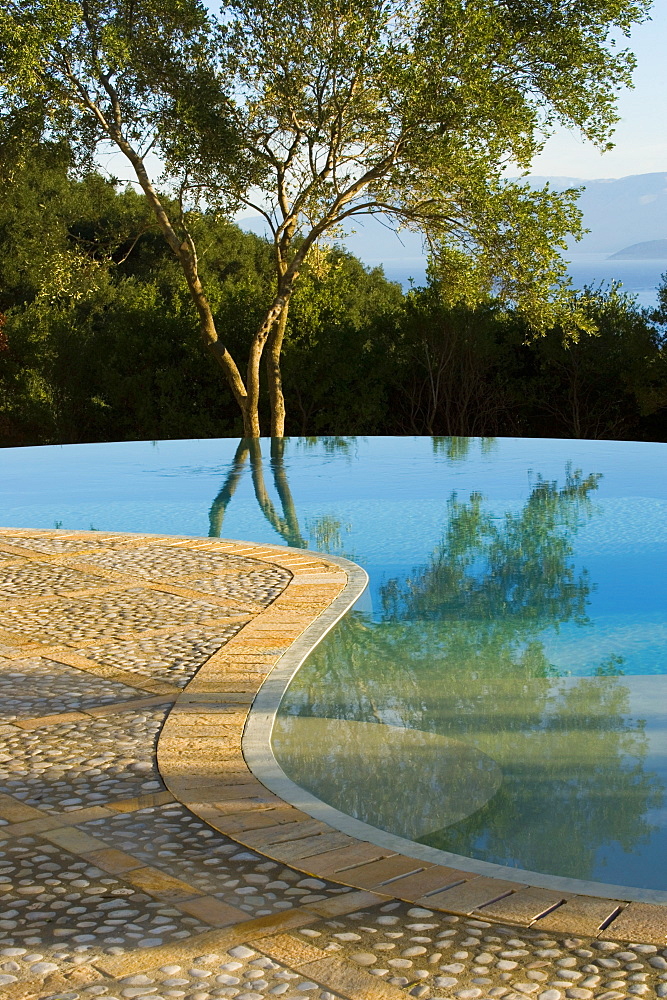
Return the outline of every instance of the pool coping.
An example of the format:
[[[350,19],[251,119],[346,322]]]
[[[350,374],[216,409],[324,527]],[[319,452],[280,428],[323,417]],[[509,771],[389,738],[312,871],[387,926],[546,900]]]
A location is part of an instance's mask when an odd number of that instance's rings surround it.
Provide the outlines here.
[[[97,535],[168,541],[173,548],[213,550],[233,556],[244,556],[286,569],[292,575],[284,590],[203,663],[182,692],[166,700],[174,702],[163,726],[157,746],[157,765],[169,793],[208,825],[260,855],[351,890],[336,901],[340,914],[361,907],[400,900],[436,911],[560,934],[667,945],[667,907],[653,902],[558,891],[515,880],[520,870],[510,869],[513,880],[487,876],[461,866],[454,867],[416,856],[417,844],[397,838],[410,852],[374,842],[383,832],[359,823],[360,837],[349,833],[312,815],[304,798],[296,805],[270,788],[271,774],[262,775],[263,762],[274,767],[266,756],[267,726],[277,707],[276,696],[310,651],[353,604],[366,585],[365,571],[344,559],[307,550],[229,540],[145,533],[101,532]],[[118,974],[127,967],[142,967],[159,958],[154,948],[129,956],[108,956],[94,964],[108,974]],[[91,532],[44,529],[2,528],[0,535],[17,534],[91,538]],[[284,914],[282,926],[294,926],[331,905],[314,903]],[[162,584],[153,587],[205,600],[211,597],[205,592]],[[237,925],[239,935],[277,923],[274,917]],[[161,794],[136,800],[133,809],[159,803]],[[60,652],[61,662],[79,665],[76,657]],[[84,821],[82,814],[72,813],[69,825]],[[144,683],[145,691],[162,690],[162,685]],[[330,819],[336,810],[323,804]],[[347,824],[359,822],[340,814]],[[25,642],[27,655],[33,643]]]
[[[388,834],[352,818],[315,798],[285,776],[270,748],[270,735],[280,699],[289,681],[311,651],[352,606],[366,587],[367,576],[360,566],[338,557],[307,550],[226,540],[220,543],[229,551],[264,560],[290,570],[294,576],[281,595],[198,671],[168,716],[158,746],[158,761],[164,782],[175,797],[216,830],[272,859],[281,861],[316,878],[326,878],[357,889],[440,911],[555,932],[667,944],[667,906],[650,890],[638,890],[643,898],[632,898],[631,890],[599,883],[560,879],[452,855]],[[238,726],[205,767],[206,781],[187,771],[186,741],[175,755],[179,726],[189,724],[188,714],[229,699],[230,690],[223,666],[246,661],[243,642],[252,636],[256,683],[235,694],[247,696],[247,710]],[[309,610],[301,619],[289,618],[289,607]],[[285,611],[289,625],[281,631],[276,617]],[[269,625],[265,646],[257,646],[256,638]],[[276,821],[268,826],[271,810],[276,810]],[[229,782],[237,785],[238,793],[230,795]],[[172,768],[177,756],[181,763],[177,774]],[[276,648],[278,634],[284,646]]]
[[[328,559],[340,566],[348,576],[347,584],[325,613],[319,616],[280,659],[259,690],[251,709],[243,735],[242,746],[243,755],[251,770],[270,790],[301,810],[360,841],[371,843],[428,863],[451,866],[467,872],[498,879],[524,882],[531,887],[550,889],[564,893],[627,901],[648,902],[667,906],[667,890],[656,890],[552,875],[485,861],[431,847],[388,832],[344,813],[301,787],[286,775],[273,751],[271,737],[281,702],[291,681],[310,654],[352,607],[367,587],[368,575],[360,566],[344,558],[327,555]]]

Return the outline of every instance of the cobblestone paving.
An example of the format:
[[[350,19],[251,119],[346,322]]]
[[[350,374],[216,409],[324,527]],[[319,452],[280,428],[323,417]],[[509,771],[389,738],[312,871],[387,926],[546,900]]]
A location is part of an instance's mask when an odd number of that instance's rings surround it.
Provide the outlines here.
[[[236,601],[267,605],[283,590],[291,576],[279,567],[261,563],[257,560],[156,545],[152,545],[149,549],[107,552],[83,556],[78,559],[79,564],[128,573],[140,579],[162,579],[220,597],[229,597]]]
[[[244,604],[250,600],[254,603],[266,606],[284,589],[285,582],[278,570],[274,575],[270,576],[266,573],[252,572],[236,576],[229,576],[220,578],[212,577],[200,578],[188,581],[187,586],[198,591],[220,597],[229,597]]]
[[[56,534],[14,535],[3,532],[1,540],[8,545],[38,552],[51,554],[79,552],[84,552],[91,548],[99,548],[122,549],[133,546],[142,540],[142,536],[131,536],[107,535],[95,532],[84,538],[73,538]]]
[[[593,1000],[616,1000],[629,996],[667,995],[667,952],[647,944],[621,945],[613,942],[571,937],[556,937],[534,930],[498,925],[393,902],[376,909],[325,922],[297,932],[322,949],[341,951],[349,960],[392,985],[400,987],[419,1000],[434,1000],[451,996],[466,1000],[488,997],[518,1000],[522,997],[535,997],[539,1000]]]
[[[9,607],[0,611],[0,628],[32,637],[73,644],[78,641],[98,638],[111,639],[124,638],[130,631],[139,632],[170,626],[206,627],[236,612],[223,609],[216,605],[134,587],[130,587],[122,592],[80,598],[75,601],[58,601],[38,607]]]
[[[146,974],[132,975],[111,983],[99,984],[80,991],[53,996],[53,1000],[77,1000],[83,998],[100,996],[108,1000],[125,1000],[144,996],[157,1000],[171,998],[186,1000],[208,1000],[215,997],[228,997],[240,1000],[261,1000],[265,998],[280,997],[284,1000],[334,1000],[342,995],[332,992],[301,974],[245,945],[230,948],[226,953],[202,955],[185,965],[167,964]]]
[[[290,579],[290,571],[256,559],[157,543],[155,539],[94,535],[77,538],[45,533],[9,535],[0,531],[0,592],[11,593],[11,606],[0,609],[0,712],[0,997],[4,1000],[134,1000],[140,998],[283,1000],[450,1000],[630,1000],[634,997],[667,997],[667,946],[576,937],[449,914],[390,899],[391,883],[380,887],[384,897],[311,876],[242,846],[199,819],[165,791],[156,765],[155,742],[170,708],[168,691],[175,693],[254,616],[253,605],[268,606]],[[130,583],[98,596],[59,597],[57,588],[109,586],[110,577],[94,576],[97,568],[151,581],[155,591]],[[47,646],[57,641],[84,657],[76,667],[24,649],[17,632]],[[215,594],[218,605],[158,590],[160,574],[192,591]],[[217,766],[214,726],[200,742],[209,748],[189,757],[207,781],[209,758]],[[249,650],[255,658],[260,629],[237,647],[243,670]],[[275,624],[270,625],[261,656],[271,656]],[[26,558],[1,552],[3,542],[26,550]],[[206,687],[195,726],[205,725]],[[31,550],[52,560],[28,564]],[[66,564],[90,565],[90,575]],[[229,773],[231,783],[254,779]],[[61,713],[93,713],[63,720]],[[260,814],[255,825],[259,831],[268,825]],[[239,618],[239,602],[249,607]]]
[[[180,940],[208,928],[200,920],[131,887],[126,883],[68,852],[39,838],[22,837],[3,847],[0,853],[0,901],[2,905],[0,963],[0,988],[3,984],[3,976],[55,970],[25,967],[41,961],[76,963],[81,955],[88,961],[94,955],[119,953],[133,947],[147,947]],[[20,968],[7,967],[9,959]],[[36,951],[42,958],[33,958]]]
[[[87,707],[98,706],[145,696],[141,690],[44,658],[12,660],[0,656],[0,723],[22,718],[39,717],[46,714],[79,711]]]
[[[242,622],[223,626],[217,625],[214,636],[202,637],[198,630],[177,631],[168,635],[88,647],[82,648],[79,652],[101,664],[116,667],[137,674],[139,683],[141,677],[163,679],[179,687],[183,687],[205,661],[244,626]]]
[[[18,730],[2,736],[3,758],[0,762],[0,790],[32,806],[36,806],[48,813],[75,810],[111,799],[130,797],[163,789],[155,759],[155,741],[169,706],[158,706],[141,712],[123,711],[107,717],[66,722],[29,731]]]
[[[73,590],[85,590],[103,585],[105,582],[93,576],[65,566],[53,566],[31,563],[26,560],[20,563],[3,564],[2,578],[0,582],[0,601],[12,600],[19,596],[31,597],[63,594]]]
[[[95,836],[100,836],[113,847],[128,852],[156,867],[163,866],[173,874],[205,893],[212,895],[256,917],[314,902],[349,891],[340,885],[306,877],[301,873],[240,847],[237,843],[210,829],[181,805],[168,805],[90,822],[81,827]]]

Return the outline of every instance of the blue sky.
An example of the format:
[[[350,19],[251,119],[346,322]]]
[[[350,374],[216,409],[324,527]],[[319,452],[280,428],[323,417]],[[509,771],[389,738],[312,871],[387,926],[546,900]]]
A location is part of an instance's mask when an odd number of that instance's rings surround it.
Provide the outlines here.
[[[567,176],[591,179],[626,176],[632,174],[667,171],[667,22],[667,0],[654,0],[650,21],[636,27],[630,40],[624,47],[629,47],[637,56],[637,66],[634,76],[635,89],[622,92],[618,104],[621,120],[614,135],[615,149],[602,155],[593,145],[562,129],[549,140],[543,153],[533,161],[532,172],[537,175]]]
[[[540,176],[562,176],[587,179],[604,178],[617,178],[634,174],[667,171],[667,0],[654,0],[650,21],[637,26],[628,42],[623,39],[623,47],[629,47],[638,58],[634,77],[635,89],[623,91],[619,96],[618,106],[621,117],[614,136],[615,148],[602,155],[593,144],[566,130],[559,130],[547,143],[543,152],[533,162],[531,173]],[[99,157],[105,168],[119,178],[134,180],[132,170],[119,153]]]

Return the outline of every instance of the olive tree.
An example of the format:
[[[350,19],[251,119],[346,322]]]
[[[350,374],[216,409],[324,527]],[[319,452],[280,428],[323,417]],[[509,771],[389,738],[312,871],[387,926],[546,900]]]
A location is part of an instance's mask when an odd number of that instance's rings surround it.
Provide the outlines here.
[[[197,312],[202,341],[218,363],[241,410],[245,435],[259,434],[256,411],[238,365],[218,336],[212,307],[200,277],[193,225],[202,191],[189,182],[187,157],[167,166],[160,179],[172,198],[161,195],[150,169],[150,153],[157,154],[159,175],[168,149],[175,150],[173,116],[185,91],[196,94],[216,123],[209,136],[209,152],[232,186],[242,186],[247,169],[243,150],[235,143],[229,103],[214,71],[210,48],[212,26],[206,9],[196,0],[109,0],[9,0],[0,11],[0,131],[11,143],[13,156],[21,156],[21,139],[34,139],[37,134],[64,137],[74,149],[81,164],[92,166],[98,149],[119,151],[129,162],[161,232],[178,261]]]
[[[318,247],[341,235],[357,216],[376,214],[392,226],[418,229],[429,242],[432,264],[450,301],[472,304],[492,293],[522,308],[537,330],[551,323],[566,299],[565,265],[558,254],[568,234],[581,232],[575,192],[539,191],[506,179],[508,169],[524,173],[554,126],[564,123],[605,149],[614,130],[616,91],[630,84],[634,57],[614,42],[648,15],[650,0],[232,0],[215,18],[194,0],[150,0],[136,7],[131,0],[10,0],[0,20],[0,44],[6,48],[1,81],[11,100],[31,92],[42,94],[76,132],[110,140],[127,156],[188,281],[206,342],[219,361],[243,413],[245,436],[259,436],[260,366],[265,352],[271,409],[271,436],[283,436],[285,411],[280,372],[281,349],[294,285]],[[143,154],[148,147],[159,151],[184,200],[202,195],[210,208],[253,207],[264,217],[273,237],[276,290],[248,346],[246,379],[220,341],[197,271],[195,249],[185,214],[170,220],[147,173]]]
[[[429,242],[433,270],[440,274],[449,300],[476,303],[490,292],[521,307],[536,329],[547,327],[567,298],[565,267],[559,253],[568,234],[581,232],[575,192],[557,193],[506,180],[508,169],[526,170],[555,124],[572,126],[604,149],[616,123],[615,93],[630,82],[633,55],[615,48],[614,37],[648,15],[648,0],[349,0],[231,0],[218,21],[218,70],[229,83],[236,134],[255,168],[247,187],[235,187],[218,172],[208,153],[210,118],[199,98],[180,108],[178,139],[193,172],[208,190],[219,189],[262,214],[273,237],[276,276],[275,295],[255,336],[255,366],[264,347],[272,409],[271,435],[283,435],[285,410],[280,377],[280,357],[290,299],[298,276],[318,243],[338,237],[359,215],[374,214],[393,226],[418,229]],[[184,121],[190,141],[182,145]]]

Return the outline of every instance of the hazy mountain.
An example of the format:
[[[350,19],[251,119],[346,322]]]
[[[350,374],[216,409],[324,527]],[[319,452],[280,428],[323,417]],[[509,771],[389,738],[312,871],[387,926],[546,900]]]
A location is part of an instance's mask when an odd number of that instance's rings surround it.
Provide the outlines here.
[[[638,243],[624,248],[616,253],[611,255],[609,259],[630,260],[667,260],[667,239],[662,239]]]
[[[577,202],[584,215],[584,226],[591,231],[578,243],[572,241],[570,252],[574,255],[593,253],[611,255],[635,244],[667,240],[667,173],[647,173],[616,179],[584,180],[570,177],[528,177],[524,180],[535,187],[547,184],[558,191],[572,187],[584,188]],[[422,266],[424,256],[423,240],[419,234],[404,231],[398,234],[378,219],[368,217],[354,220],[354,232],[342,241],[349,250],[365,262],[372,264],[383,262],[388,265],[397,264]],[[240,220],[242,228],[262,235],[267,228],[261,216]]]
[[[632,175],[618,179],[580,180],[573,178],[549,177],[528,177],[531,184],[541,186],[547,182],[558,191],[572,186],[584,188],[577,203],[584,214],[584,225],[591,231],[578,243],[572,242],[572,252],[577,253],[600,253],[613,254],[626,247],[637,243],[667,239],[667,172]]]

